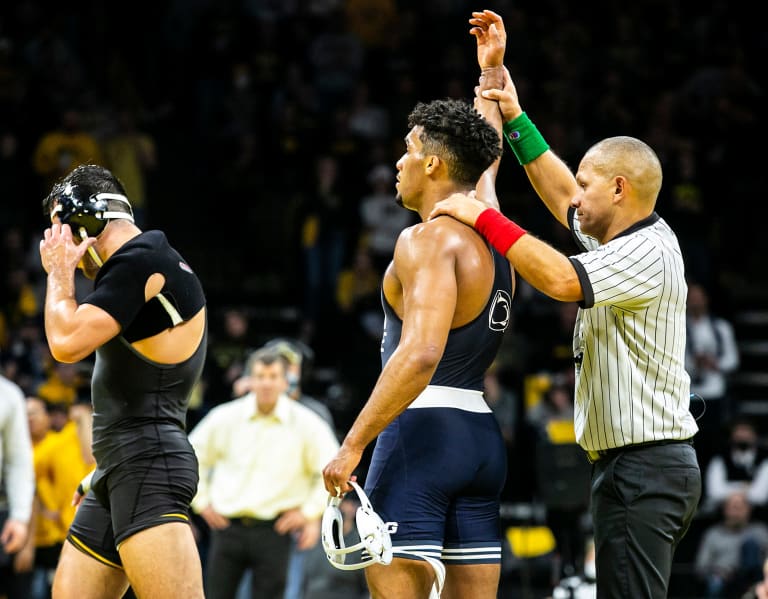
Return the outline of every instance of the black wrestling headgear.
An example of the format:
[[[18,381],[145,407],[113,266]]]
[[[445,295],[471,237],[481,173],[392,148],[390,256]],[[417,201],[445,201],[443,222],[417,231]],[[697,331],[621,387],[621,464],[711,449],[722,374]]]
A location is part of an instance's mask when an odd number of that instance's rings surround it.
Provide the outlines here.
[[[69,224],[73,231],[85,230],[88,236],[95,237],[101,233],[110,219],[124,219],[134,222],[131,206],[126,196],[121,194],[103,192],[91,194],[85,186],[67,184],[52,194],[56,203],[51,215],[57,214],[62,223]]]

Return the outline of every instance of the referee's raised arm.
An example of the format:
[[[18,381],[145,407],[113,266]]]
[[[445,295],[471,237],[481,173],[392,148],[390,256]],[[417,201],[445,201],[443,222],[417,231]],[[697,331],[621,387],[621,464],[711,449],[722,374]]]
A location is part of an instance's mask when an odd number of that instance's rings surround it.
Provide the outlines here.
[[[569,168],[549,147],[535,125],[521,107],[515,87],[508,70],[504,68],[503,89],[492,89],[479,91],[483,99],[497,101],[503,122],[503,136],[515,155],[520,165],[524,166],[527,175],[536,192],[550,211],[561,224],[568,227],[567,214],[572,199],[578,191],[578,185],[574,176]]]

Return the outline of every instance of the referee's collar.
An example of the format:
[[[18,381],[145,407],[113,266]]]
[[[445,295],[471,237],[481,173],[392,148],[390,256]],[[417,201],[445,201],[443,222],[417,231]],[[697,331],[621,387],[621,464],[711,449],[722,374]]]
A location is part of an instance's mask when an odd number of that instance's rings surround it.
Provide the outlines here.
[[[628,228],[621,232],[611,239],[612,240],[619,238],[623,236],[629,235],[643,228],[650,226],[654,224],[660,220],[660,216],[654,211],[651,215],[635,223]]]

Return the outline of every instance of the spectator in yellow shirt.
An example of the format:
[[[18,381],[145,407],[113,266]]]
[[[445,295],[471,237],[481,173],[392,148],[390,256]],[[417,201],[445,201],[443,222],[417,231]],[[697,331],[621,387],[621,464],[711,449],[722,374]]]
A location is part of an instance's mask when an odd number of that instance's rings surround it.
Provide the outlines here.
[[[86,164],[104,164],[102,152],[96,138],[82,127],[81,114],[77,110],[69,108],[62,113],[59,126],[45,133],[39,141],[34,151],[33,160],[34,171],[42,178],[42,189],[48,189],[58,180],[78,166]]]
[[[41,594],[32,597],[50,597],[50,585],[68,529],[75,515],[76,507],[72,505],[73,495],[79,483],[96,466],[91,451],[91,420],[92,412],[90,401],[80,397],[69,409],[69,419],[59,433],[51,431],[35,446],[34,455],[36,486],[36,499],[35,570],[33,591]],[[36,403],[44,403],[38,398],[28,398],[28,413],[38,410]]]

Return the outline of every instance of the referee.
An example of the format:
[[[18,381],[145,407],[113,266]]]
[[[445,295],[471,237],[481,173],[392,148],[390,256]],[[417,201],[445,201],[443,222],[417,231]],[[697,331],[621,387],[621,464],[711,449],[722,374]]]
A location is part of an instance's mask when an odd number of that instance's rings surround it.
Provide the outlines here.
[[[573,351],[576,372],[575,425],[577,440],[593,464],[591,491],[596,557],[598,598],[666,598],[674,552],[693,518],[701,493],[701,475],[692,442],[698,428],[689,410],[690,380],[684,368],[687,287],[680,247],[674,233],[654,209],[663,178],[660,162],[651,148],[633,137],[613,137],[600,141],[586,152],[575,176],[551,150],[522,109],[508,72],[504,69],[504,89],[483,92],[485,98],[498,101],[504,120],[503,133],[537,193],[560,223],[568,227],[583,253],[568,258],[479,201],[458,195],[438,203],[431,216],[449,214],[479,230],[533,287],[558,300],[581,303],[574,330]],[[503,30],[502,19],[490,11],[474,13],[476,26]]]

